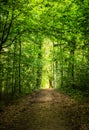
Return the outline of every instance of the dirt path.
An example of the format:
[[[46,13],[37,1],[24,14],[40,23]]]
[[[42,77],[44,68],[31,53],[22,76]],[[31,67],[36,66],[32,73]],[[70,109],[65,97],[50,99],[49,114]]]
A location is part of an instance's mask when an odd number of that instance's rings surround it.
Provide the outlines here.
[[[88,119],[89,111],[89,105],[78,105],[74,100],[67,96],[56,91],[57,90],[50,89],[46,89],[48,90],[41,90],[35,93],[31,96],[28,96],[20,100],[21,101],[17,103],[7,107],[7,108],[4,112],[0,113],[0,130],[89,130],[89,117]]]

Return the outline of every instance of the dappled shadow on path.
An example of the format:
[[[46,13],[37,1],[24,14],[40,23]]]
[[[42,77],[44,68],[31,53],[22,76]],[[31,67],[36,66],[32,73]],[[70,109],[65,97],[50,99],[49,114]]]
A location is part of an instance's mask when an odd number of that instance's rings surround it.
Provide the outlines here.
[[[0,124],[0,130],[40,130],[88,130],[89,128],[88,123],[89,125],[88,113],[89,115],[89,108],[88,104],[87,106],[80,105],[77,103],[72,99],[66,95],[63,94],[56,91],[57,90],[49,89],[44,89],[46,90],[41,90],[36,92],[30,96],[28,96],[19,102],[19,103],[9,106],[5,112],[1,113]]]

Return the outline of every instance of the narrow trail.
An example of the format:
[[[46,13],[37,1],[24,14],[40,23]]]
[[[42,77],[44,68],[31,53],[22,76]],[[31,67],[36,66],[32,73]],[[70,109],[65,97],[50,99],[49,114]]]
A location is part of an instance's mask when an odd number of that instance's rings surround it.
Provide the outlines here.
[[[88,119],[89,111],[89,106],[84,105],[80,105],[75,101],[68,96],[58,92],[56,90],[52,89],[43,89],[45,90],[40,90],[36,92],[30,96],[28,96],[22,99],[17,103],[9,106],[7,108],[4,112],[0,113],[0,130],[89,130],[89,117]]]

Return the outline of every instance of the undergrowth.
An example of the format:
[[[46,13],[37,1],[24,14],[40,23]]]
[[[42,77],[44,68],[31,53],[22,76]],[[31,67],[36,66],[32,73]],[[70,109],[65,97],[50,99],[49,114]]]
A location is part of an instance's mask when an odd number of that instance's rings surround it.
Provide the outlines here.
[[[82,102],[85,103],[83,102],[88,103],[89,101],[89,91],[83,91],[76,89],[75,89],[68,87],[59,87],[61,88],[57,88],[57,90],[63,93],[68,95],[74,99],[82,103]]]

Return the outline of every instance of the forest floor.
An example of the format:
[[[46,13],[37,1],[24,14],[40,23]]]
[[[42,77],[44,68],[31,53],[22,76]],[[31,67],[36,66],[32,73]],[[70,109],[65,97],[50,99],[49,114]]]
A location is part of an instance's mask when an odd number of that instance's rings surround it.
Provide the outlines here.
[[[19,99],[19,101],[13,104],[9,105],[8,106],[4,111],[0,113],[0,130],[89,130],[89,104],[84,103],[80,104],[76,101],[70,97],[53,89],[44,89],[36,92],[31,95],[27,95],[27,96],[21,99]]]

